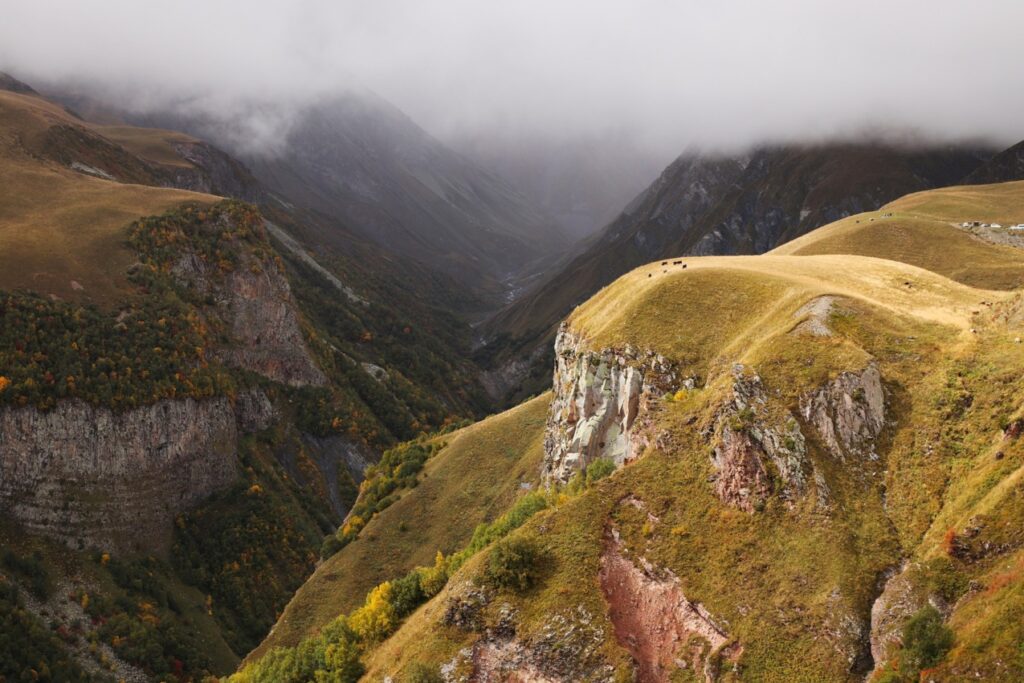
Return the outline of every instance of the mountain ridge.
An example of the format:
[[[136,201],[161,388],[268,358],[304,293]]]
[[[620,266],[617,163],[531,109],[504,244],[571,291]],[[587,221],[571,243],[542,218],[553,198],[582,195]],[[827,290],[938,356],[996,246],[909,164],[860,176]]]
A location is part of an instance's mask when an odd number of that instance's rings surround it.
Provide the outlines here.
[[[717,156],[683,155],[670,165],[654,183],[635,198],[615,221],[589,240],[575,257],[564,260],[556,271],[486,322],[485,335],[490,347],[486,353],[493,371],[534,353],[539,341],[550,342],[558,319],[619,274],[648,260],[689,255],[759,253],[842,216],[874,208],[908,192],[957,182],[991,155],[976,150],[948,147],[915,149],[875,144],[836,143],[816,146],[762,147],[742,156]],[[536,388],[536,371],[533,367],[509,378],[502,389],[513,392],[520,381],[526,394]]]

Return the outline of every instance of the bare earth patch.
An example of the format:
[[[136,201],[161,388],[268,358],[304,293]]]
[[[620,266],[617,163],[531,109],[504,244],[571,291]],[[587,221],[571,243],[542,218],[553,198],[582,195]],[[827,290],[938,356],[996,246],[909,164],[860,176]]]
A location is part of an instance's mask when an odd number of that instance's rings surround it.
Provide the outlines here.
[[[823,337],[832,336],[832,332],[827,323],[836,298],[831,296],[820,296],[803,305],[794,314],[794,318],[803,319],[792,331],[799,334],[809,334],[813,336]]]
[[[729,647],[730,637],[701,605],[686,598],[676,577],[666,571],[664,577],[646,562],[641,568],[623,554],[623,545],[615,529],[611,529],[606,537],[599,575],[601,587],[609,607],[609,612],[617,642],[630,652],[637,666],[637,682],[642,683],[661,683],[669,681],[674,670],[690,668],[695,671],[702,671],[709,682],[713,677],[709,665],[712,654],[728,647],[728,659],[736,660],[741,652],[740,647]]]

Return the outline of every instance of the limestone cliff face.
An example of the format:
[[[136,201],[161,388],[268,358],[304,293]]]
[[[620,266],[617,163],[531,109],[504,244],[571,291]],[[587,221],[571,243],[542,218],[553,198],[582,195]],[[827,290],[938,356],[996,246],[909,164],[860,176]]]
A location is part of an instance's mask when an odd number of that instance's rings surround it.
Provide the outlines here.
[[[277,419],[277,410],[261,390],[247,390],[230,400],[226,396],[202,400],[167,400],[125,411],[114,411],[75,400],[60,402],[53,410],[42,412],[33,408],[8,408],[0,412],[0,509],[21,522],[30,531],[61,539],[73,547],[97,547],[107,549],[160,549],[169,545],[174,517],[236,480],[238,434],[259,431]],[[209,353],[225,364],[257,373],[274,381],[294,386],[326,384],[327,379],[308,351],[288,283],[273,259],[260,249],[239,245],[238,261],[226,274],[188,248],[173,267],[173,275],[207,302],[198,310],[221,341]]]
[[[596,460],[609,459],[619,466],[636,458],[650,441],[651,415],[662,395],[677,388],[680,382],[672,363],[660,355],[628,348],[590,351],[583,340],[563,324],[556,338],[553,396],[546,428],[544,474],[546,480],[564,482]]]
[[[233,481],[237,477],[235,451],[238,431],[235,412],[227,398],[208,400],[173,400],[118,413],[77,401],[64,401],[51,411],[41,412],[33,408],[0,410],[0,506],[30,531],[57,538],[74,547],[97,547],[107,549],[159,548],[169,542],[174,516]]]
[[[240,264],[227,274],[217,273],[216,266],[188,251],[175,264],[173,272],[178,280],[214,302],[210,312],[222,321],[231,339],[215,353],[226,364],[255,372],[276,381],[294,386],[326,384],[326,378],[309,353],[300,328],[293,297],[287,280],[272,260],[258,257],[251,253],[242,253]]]
[[[854,458],[873,462],[879,458],[876,445],[885,423],[885,396],[880,372],[873,362],[859,372],[845,372],[816,390],[801,396],[798,414],[803,423],[786,407],[771,399],[757,374],[741,365],[735,366],[731,398],[719,410],[713,427],[714,447],[712,461],[716,471],[712,478],[717,495],[723,502],[750,512],[760,507],[769,495],[776,494],[790,504],[813,489],[819,508],[829,505],[829,486],[823,474],[814,468],[809,456],[805,433],[816,436],[831,457],[844,463]]]
[[[813,394],[804,397],[801,403],[801,411],[805,419],[815,427],[820,437],[833,455],[842,462],[851,457],[874,460],[878,458],[874,442],[881,432],[885,422],[885,402],[882,381],[877,365],[872,363],[859,373],[844,372]]]

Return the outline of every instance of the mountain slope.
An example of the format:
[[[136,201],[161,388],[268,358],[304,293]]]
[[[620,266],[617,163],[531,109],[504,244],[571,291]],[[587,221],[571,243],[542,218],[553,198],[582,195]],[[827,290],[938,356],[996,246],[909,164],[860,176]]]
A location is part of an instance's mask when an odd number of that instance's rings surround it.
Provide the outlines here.
[[[554,384],[545,426],[543,471],[548,501],[506,532],[415,575],[434,586],[439,566],[446,580],[409,607],[397,589],[407,578],[377,585],[362,606],[335,620],[297,649],[278,650],[241,672],[236,680],[262,682],[304,666],[348,680],[423,679],[491,680],[798,681],[917,681],[926,669],[929,681],[1018,680],[1024,675],[1021,576],[1024,536],[1022,415],[1024,303],[1006,278],[1024,265],[1011,249],[965,234],[962,222],[1013,218],[1024,212],[1024,193],[1018,183],[939,190],[906,196],[881,213],[862,214],[811,233],[797,249],[857,246],[859,236],[874,255],[834,253],[689,258],[647,264],[617,279],[573,312],[558,332]],[[914,266],[923,253],[963,282]],[[926,247],[934,240],[950,247],[948,259],[934,259]],[[884,213],[891,220],[886,231],[860,228]],[[927,224],[922,230],[900,230],[910,214]],[[968,281],[1008,288],[973,288]]]
[[[544,421],[549,401],[545,395],[471,426],[437,438],[443,447],[428,463],[416,487],[402,494],[398,500],[374,516],[355,540],[323,563],[293,598],[267,639],[249,655],[248,661],[256,661],[274,647],[294,646],[336,616],[357,606],[375,585],[403,574],[418,566],[433,564],[436,552],[449,554],[466,544],[478,524],[495,520],[524,489],[538,485]]]
[[[985,184],[1020,180],[1024,180],[1024,140],[1001,152],[974,171],[964,179],[965,184]]]
[[[119,173],[132,182],[155,180],[149,169],[55,105],[31,95],[0,91],[0,160],[0,288],[27,287],[66,298],[102,301],[125,292],[127,283],[124,274],[132,258],[123,245],[125,225],[136,217],[155,214],[187,201],[213,202],[213,196],[106,181],[97,175]],[[73,136],[81,142],[76,150],[65,150],[59,155],[50,154],[58,136]]]
[[[388,446],[481,409],[475,383],[458,351],[466,324],[422,301],[425,281],[443,292],[451,282],[413,268],[392,279],[380,264],[404,262],[347,233],[346,257],[308,253],[294,236],[319,216],[277,208],[271,224],[251,205],[176,187],[197,187],[263,200],[269,196],[242,164],[200,140],[173,131],[94,124],[6,79],[0,96],[0,440],[0,507],[4,512],[1,558],[7,571],[3,618],[26,603],[33,619],[52,613],[55,624],[98,642],[64,653],[92,672],[104,657],[122,678],[222,675],[263,638],[287,600],[315,566],[324,536],[332,536],[353,502],[365,468]],[[25,596],[37,573],[50,585],[34,602]]]
[[[873,668],[898,665],[900,629],[932,600],[950,622],[958,649],[939,655],[941,681],[975,674],[991,680],[1013,680],[1022,670],[1013,648],[1023,634],[1006,616],[1021,605],[998,574],[1014,571],[1023,538],[1000,530],[1021,512],[1015,502],[1021,450],[1011,437],[1004,437],[997,415],[1016,412],[1024,388],[1017,381],[996,389],[990,384],[1024,359],[1011,340],[1021,328],[969,313],[982,299],[1006,306],[1008,296],[964,288],[920,270],[858,257],[758,257],[762,262],[693,259],[686,271],[662,275],[658,265],[632,273],[574,315],[568,328],[581,342],[559,346],[568,359],[601,357],[643,344],[677,365],[679,378],[695,373],[704,383],[659,406],[653,393],[634,424],[651,434],[649,441],[634,441],[640,459],[599,487],[525,526],[517,535],[544,548],[543,571],[535,589],[488,591],[486,557],[461,569],[444,591],[369,659],[369,678],[396,673],[418,661],[483,674],[541,675],[550,680],[610,679],[635,670],[646,681],[703,670],[710,680],[859,680]],[[652,316],[692,308],[705,324],[711,311],[744,311],[748,317],[709,320],[720,338],[670,334]],[[483,589],[478,627],[452,629],[447,615]],[[975,533],[999,535],[1001,544],[978,552],[942,544],[946,528],[954,539]],[[822,319],[830,337],[802,331],[808,305],[829,296],[831,310]],[[586,386],[569,361],[553,402],[573,400]],[[974,398],[972,407],[951,408],[945,383],[968,368],[956,390]],[[700,286],[720,293],[714,301],[693,305],[688,279]],[[1009,637],[981,645],[977,621]],[[915,436],[922,433],[936,449],[923,456]],[[548,450],[548,471],[557,471],[559,450]],[[983,491],[1004,503],[972,504]],[[912,293],[884,283],[907,280],[915,283]],[[996,608],[990,591],[1014,604]],[[983,327],[980,338],[967,334],[967,325]],[[984,588],[964,595],[970,579]],[[612,385],[610,401],[626,400]],[[552,637],[563,655],[552,658]],[[983,468],[989,480],[967,473]],[[850,279],[835,284],[837,270]]]
[[[1001,184],[945,188],[909,195],[886,205],[876,212],[855,215],[835,222],[778,247],[770,253],[782,255],[857,254],[894,260],[922,267],[968,285],[993,289],[1015,289],[1023,286],[1024,243],[1009,230],[962,226],[963,222],[1014,225],[1020,218],[1024,181]]]
[[[508,281],[533,261],[565,249],[567,241],[549,219],[539,213],[508,183],[444,146],[389,103],[370,92],[360,91],[324,98],[293,110],[277,112],[274,107],[261,107],[253,114],[288,120],[285,134],[268,150],[255,149],[234,137],[230,125],[212,118],[152,116],[145,121],[189,131],[220,143],[244,160],[262,182],[289,203],[330,217],[395,254],[419,261],[483,292],[494,303],[503,301],[510,288]],[[318,240],[331,244],[336,238],[329,230],[318,234]]]
[[[981,151],[962,149],[904,149],[871,144],[836,144],[811,147],[762,148],[744,157],[708,157],[684,155],[666,169],[659,179],[638,197],[578,255],[487,323],[487,330],[495,340],[489,353],[497,356],[499,366],[532,354],[540,339],[549,339],[558,320],[609,281],[646,261],[688,254],[720,254],[761,253],[823,224],[857,212],[872,209],[908,192],[953,183],[977,167],[985,157]]]

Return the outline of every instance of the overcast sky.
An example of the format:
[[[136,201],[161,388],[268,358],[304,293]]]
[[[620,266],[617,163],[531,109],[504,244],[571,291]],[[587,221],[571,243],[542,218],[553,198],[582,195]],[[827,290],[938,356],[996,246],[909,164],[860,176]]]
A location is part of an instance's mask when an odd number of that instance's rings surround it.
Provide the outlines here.
[[[0,0],[0,67],[30,82],[69,79],[99,83],[131,94],[141,103],[204,96],[207,103],[250,97],[297,100],[356,82],[389,99],[431,132],[448,139],[512,130],[560,136],[628,130],[664,148],[735,146],[771,139],[817,137],[893,128],[942,137],[984,136],[1006,144],[1024,138],[1024,5],[1021,0],[863,0],[835,2],[820,0],[675,0],[294,0],[275,2],[268,0]]]

